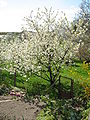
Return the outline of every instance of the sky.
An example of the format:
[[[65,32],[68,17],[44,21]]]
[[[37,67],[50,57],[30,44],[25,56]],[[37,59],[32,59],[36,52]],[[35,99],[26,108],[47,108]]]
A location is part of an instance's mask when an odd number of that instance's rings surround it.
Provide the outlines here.
[[[79,7],[82,0],[0,0],[0,32],[17,32],[21,31],[21,28],[24,23],[24,17],[28,16],[30,15],[30,11],[32,10],[36,11],[38,8],[43,9],[44,7],[48,8],[48,9],[52,7],[53,10],[57,10],[62,11],[65,13],[66,13],[67,18],[71,21],[76,13],[81,9]]]

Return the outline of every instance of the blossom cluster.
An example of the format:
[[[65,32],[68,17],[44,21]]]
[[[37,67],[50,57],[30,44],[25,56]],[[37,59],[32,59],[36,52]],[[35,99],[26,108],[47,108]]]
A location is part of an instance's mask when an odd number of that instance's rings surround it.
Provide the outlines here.
[[[48,72],[48,68],[51,67],[52,74],[56,75],[59,69],[65,62],[69,61],[74,57],[75,53],[79,46],[79,42],[76,41],[82,40],[83,37],[86,30],[81,27],[80,27],[82,23],[82,20],[79,20],[76,31],[73,28],[73,24],[67,21],[66,17],[62,18],[60,17],[59,19],[59,14],[53,11],[51,10],[53,9],[48,10],[45,8],[46,9],[42,11],[41,12],[39,8],[36,15],[34,15],[32,11],[31,14],[29,17],[25,18],[27,24],[26,25],[23,29],[22,33],[21,33],[20,37],[17,35],[9,36],[11,35],[6,35],[0,42],[0,61],[6,62],[5,63],[5,68],[13,73],[16,69],[19,72],[26,74],[24,73],[28,72],[37,72],[44,71]]]

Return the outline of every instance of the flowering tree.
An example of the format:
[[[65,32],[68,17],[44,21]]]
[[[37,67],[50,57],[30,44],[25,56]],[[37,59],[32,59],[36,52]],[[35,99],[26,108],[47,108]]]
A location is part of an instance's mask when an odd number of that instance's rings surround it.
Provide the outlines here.
[[[19,58],[18,59],[17,50],[19,52],[17,48],[19,47],[19,45],[20,41],[19,36],[18,37],[15,32],[15,35],[13,32],[13,34],[8,33],[0,39],[0,70],[3,69],[4,69],[14,74],[14,86],[16,86],[16,72],[18,68],[16,64],[16,62]]]
[[[36,15],[31,12],[30,16],[25,19],[27,23],[23,30],[22,34],[21,39],[16,37],[14,41],[10,41],[5,43],[4,46],[7,46],[1,51],[5,51],[4,53],[5,59],[7,59],[10,63],[8,67],[10,71],[11,67],[12,68],[16,69],[17,71],[24,72],[31,72],[38,76],[43,78],[46,80],[50,81],[50,83],[52,86],[57,79],[58,81],[58,79],[60,75],[60,71],[63,65],[68,61],[70,62],[74,56],[75,53],[78,49],[79,44],[76,41],[82,38],[85,32],[80,26],[81,26],[82,22],[83,21],[79,20],[79,24],[77,24],[77,28],[75,32],[75,30],[73,30],[73,25],[70,23],[68,21],[65,16],[63,18],[59,18],[59,14],[53,11],[51,10],[53,9],[47,10],[46,8],[42,11],[38,10]]]
[[[27,26],[24,33],[25,39],[23,40],[26,40],[28,44],[27,52],[26,54],[28,62],[25,62],[29,65],[30,65],[29,69],[30,69],[34,72],[40,72],[37,75],[42,77],[44,73],[44,79],[50,80],[51,85],[58,79],[60,72],[61,67],[68,61],[70,61],[73,56],[74,56],[75,50],[79,49],[78,48],[78,45],[76,41],[81,38],[82,39],[84,32],[84,30],[80,27],[79,27],[82,22],[83,21],[79,20],[79,24],[77,26],[77,30],[75,31],[73,30],[73,26],[67,20],[65,16],[63,17],[65,18],[59,18],[58,13],[54,14],[56,13],[50,9],[49,12],[46,8],[45,10],[40,12],[40,10],[37,11],[37,15],[35,17],[32,12],[30,16],[31,17],[26,18]],[[31,31],[33,32],[30,32]]]

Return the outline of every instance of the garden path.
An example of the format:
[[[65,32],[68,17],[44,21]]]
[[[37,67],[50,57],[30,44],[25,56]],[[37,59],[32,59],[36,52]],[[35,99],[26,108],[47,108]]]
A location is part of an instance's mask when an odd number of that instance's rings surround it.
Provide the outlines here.
[[[20,97],[19,97],[15,99],[12,99],[14,98],[10,95],[6,96],[0,96],[0,120],[35,120],[37,115],[40,111],[42,108],[44,104],[43,102],[39,102],[36,97],[36,99],[34,99],[34,102],[28,102],[24,100],[20,99]]]

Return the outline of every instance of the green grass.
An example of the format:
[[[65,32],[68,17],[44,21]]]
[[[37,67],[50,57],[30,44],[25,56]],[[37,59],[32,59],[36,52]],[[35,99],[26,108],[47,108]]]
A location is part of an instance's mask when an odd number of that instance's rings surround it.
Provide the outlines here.
[[[90,67],[86,68],[88,67],[82,63],[83,62],[77,60],[76,62],[75,60],[75,65],[69,66],[63,66],[60,72],[61,75],[66,77],[71,78],[74,80],[74,97],[73,101],[72,99],[67,100],[63,99],[62,100],[58,100],[58,89],[57,91],[58,84],[56,84],[56,88],[51,89],[53,88],[48,89],[50,86],[50,82],[47,81],[33,74],[34,75],[28,76],[22,76],[19,74],[17,74],[16,81],[17,88],[24,89],[26,92],[26,97],[28,98],[31,96],[39,95],[40,96],[46,96],[47,94],[49,95],[49,99],[46,99],[45,97],[47,105],[45,109],[41,111],[41,112],[37,118],[37,120],[56,120],[55,117],[61,117],[59,118],[62,120],[69,120],[73,118],[78,120],[82,118],[82,117],[86,119],[87,117],[90,106],[90,104],[88,101],[87,97],[85,97],[85,92],[83,86],[80,85],[80,83],[84,82],[84,85],[88,85],[86,86],[90,87]],[[0,85],[4,84],[7,86],[13,86],[14,84],[14,76],[15,75],[11,74],[5,70],[4,70],[0,72]],[[61,77],[61,82],[62,88],[66,91],[70,91],[71,81],[72,80]],[[77,111],[75,107],[76,107],[79,106],[81,110]],[[1,92],[3,92],[5,87],[4,87]],[[59,116],[59,113],[57,112],[60,112],[61,116]],[[55,115],[55,110],[57,110],[56,113]],[[56,102],[51,102],[54,100]],[[53,105],[53,110],[52,108]],[[57,109],[58,107],[58,110]]]
[[[26,76],[28,77],[22,76],[19,74],[18,73],[16,78],[17,82],[16,83],[17,87],[28,90],[33,93],[32,91],[38,91],[35,93],[39,92],[39,90],[43,91],[42,93],[49,87],[50,83],[47,81],[41,78],[36,76],[37,75]],[[60,72],[61,75],[68,77],[73,79],[75,84],[74,85],[75,89],[77,88],[78,82],[80,82],[85,81],[88,77],[88,81],[90,81],[89,78],[88,72],[90,72],[90,71],[89,67],[88,69],[84,69],[83,66],[82,62],[77,60],[76,62],[75,60],[75,65],[69,66],[63,66]],[[0,72],[0,85],[5,84],[9,86],[13,86],[14,84],[14,76],[15,75],[11,74],[5,70],[4,70]],[[61,82],[63,86],[64,87],[66,87],[64,88],[68,90],[70,89],[71,81],[68,79],[61,77]],[[79,78],[81,78],[82,76],[83,80]]]

